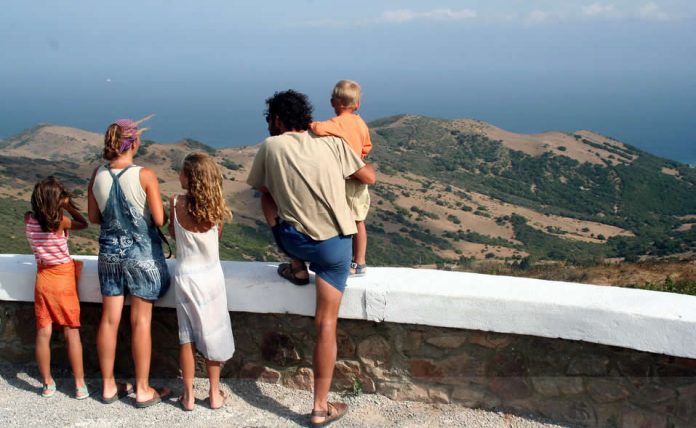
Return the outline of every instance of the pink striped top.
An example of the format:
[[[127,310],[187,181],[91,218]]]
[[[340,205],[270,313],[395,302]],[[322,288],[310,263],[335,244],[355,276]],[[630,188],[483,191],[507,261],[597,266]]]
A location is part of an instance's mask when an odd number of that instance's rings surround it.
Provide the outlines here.
[[[64,236],[59,236],[53,232],[44,232],[38,222],[33,215],[29,215],[25,222],[25,230],[27,239],[31,247],[36,259],[37,265],[46,266],[52,266],[70,262],[71,260],[67,243],[69,236],[68,230],[64,230]]]

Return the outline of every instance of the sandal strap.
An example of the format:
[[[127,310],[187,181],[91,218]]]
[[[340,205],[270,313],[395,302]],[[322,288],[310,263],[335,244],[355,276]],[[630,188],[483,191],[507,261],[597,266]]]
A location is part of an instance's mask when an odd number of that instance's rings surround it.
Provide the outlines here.
[[[290,262],[289,266],[293,274],[301,272],[308,272],[307,266],[303,264],[303,265],[304,266],[295,268],[296,267],[292,267],[292,265]]]
[[[345,403],[339,402],[328,402],[328,409],[329,415],[333,415],[335,413],[340,413],[342,409],[343,410],[347,409],[347,405]]]
[[[56,389],[56,384],[55,382],[52,384],[43,384],[42,388],[42,392],[41,395],[46,398],[54,396],[55,393],[57,388]]]
[[[308,272],[308,270],[306,266],[301,267],[297,267],[297,268],[293,267],[291,263],[283,263],[284,267],[283,265],[282,271],[286,272],[289,270],[293,275],[300,272]]]
[[[84,399],[89,397],[90,395],[89,391],[87,386],[85,385],[85,386],[76,388],[76,398],[79,399]]]
[[[338,403],[328,402],[327,405],[327,410],[312,410],[311,415],[311,416],[324,417],[328,417],[340,412],[339,406],[343,405],[343,403]]]

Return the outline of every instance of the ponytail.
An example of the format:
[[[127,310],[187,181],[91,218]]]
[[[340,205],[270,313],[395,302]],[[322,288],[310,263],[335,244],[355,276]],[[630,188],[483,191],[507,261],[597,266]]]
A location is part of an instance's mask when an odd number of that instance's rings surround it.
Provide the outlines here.
[[[103,158],[108,161],[114,160],[119,157],[120,153],[119,151],[120,147],[121,133],[122,133],[121,128],[115,123],[109,126],[105,134],[104,141]]]

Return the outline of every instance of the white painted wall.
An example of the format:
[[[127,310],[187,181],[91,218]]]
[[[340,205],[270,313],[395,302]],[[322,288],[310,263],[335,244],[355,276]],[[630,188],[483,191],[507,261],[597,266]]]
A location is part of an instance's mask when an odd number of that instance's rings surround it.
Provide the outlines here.
[[[650,291],[520,278],[419,269],[370,267],[368,276],[349,279],[339,315],[344,318],[459,328],[579,340],[677,356],[696,358],[696,340],[691,339],[696,327],[696,297]],[[276,273],[277,263],[251,262],[222,262],[226,278],[229,310],[260,313],[282,313],[312,315],[314,310],[314,285],[298,287],[280,278]],[[0,301],[33,301],[35,263],[32,255],[0,255]],[[96,271],[96,256],[78,257],[86,263],[79,287],[81,301],[88,302],[101,302]],[[174,307],[173,290],[157,302],[157,306]],[[170,269],[175,267],[171,260]]]

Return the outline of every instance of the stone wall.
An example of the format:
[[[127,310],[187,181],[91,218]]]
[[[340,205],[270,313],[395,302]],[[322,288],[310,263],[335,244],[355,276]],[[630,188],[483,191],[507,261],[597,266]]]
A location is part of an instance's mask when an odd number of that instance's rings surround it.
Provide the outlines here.
[[[696,426],[696,360],[686,359],[582,342],[438,327],[340,319],[338,355],[334,385],[336,391],[383,394],[396,400],[412,400],[439,403],[460,403],[466,406],[488,409],[503,409],[517,413],[545,416],[557,421],[590,426],[660,427],[667,426]],[[235,356],[224,367],[223,376],[253,379],[309,390],[312,386],[313,321],[312,317],[234,312],[231,316],[237,349]],[[32,303],[0,302],[0,362],[34,364],[34,319]],[[174,309],[156,308],[153,322],[153,376],[177,376],[178,352],[176,316]],[[100,305],[83,303],[82,328],[86,371],[97,377],[98,366],[95,349],[96,328],[100,314]],[[117,372],[132,377],[129,341],[128,312],[126,308],[119,337]],[[63,339],[55,337],[52,358],[56,366],[68,367]]]

